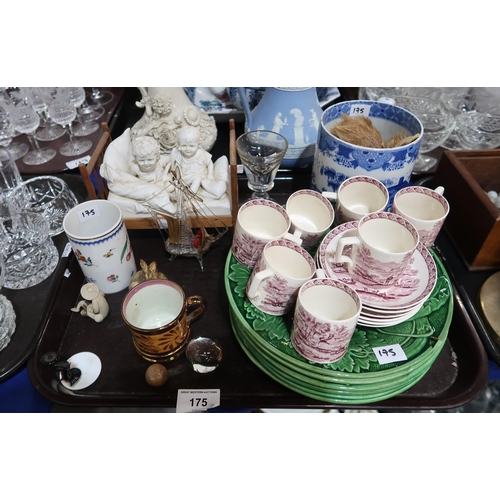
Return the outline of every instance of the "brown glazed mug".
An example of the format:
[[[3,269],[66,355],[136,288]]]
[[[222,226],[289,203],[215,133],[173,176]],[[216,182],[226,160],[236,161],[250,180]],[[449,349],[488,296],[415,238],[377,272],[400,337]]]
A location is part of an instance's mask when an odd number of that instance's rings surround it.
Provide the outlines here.
[[[190,336],[190,323],[202,314],[206,306],[204,299],[200,296],[191,296],[186,298],[184,291],[178,284],[169,280],[159,279],[146,281],[136,286],[129,291],[123,299],[121,311],[122,317],[131,332],[135,348],[139,355],[150,362],[168,362],[176,359],[182,354],[186,347]]]

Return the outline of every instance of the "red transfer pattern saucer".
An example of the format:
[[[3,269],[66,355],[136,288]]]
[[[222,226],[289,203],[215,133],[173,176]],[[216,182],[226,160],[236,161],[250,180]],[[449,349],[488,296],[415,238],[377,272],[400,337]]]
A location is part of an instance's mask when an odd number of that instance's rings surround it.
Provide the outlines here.
[[[437,278],[437,269],[431,254],[420,242],[406,269],[394,285],[387,287],[376,285],[372,286],[355,282],[343,265],[338,265],[335,261],[335,251],[339,239],[344,236],[353,236],[356,232],[358,221],[352,221],[336,227],[327,234],[318,249],[317,261],[319,266],[324,270],[326,275],[343,282],[354,288],[360,296],[364,306],[368,306],[378,310],[411,310],[426,300],[433,291]],[[350,250],[346,245],[346,256]]]

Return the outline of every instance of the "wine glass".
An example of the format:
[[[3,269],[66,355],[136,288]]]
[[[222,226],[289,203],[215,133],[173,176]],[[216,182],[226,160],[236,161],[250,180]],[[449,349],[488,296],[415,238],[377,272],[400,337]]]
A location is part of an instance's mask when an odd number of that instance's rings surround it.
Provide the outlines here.
[[[29,147],[27,144],[23,143],[12,144],[12,141],[16,134],[16,133],[9,120],[9,115],[0,106],[0,161],[17,160],[21,158],[29,151]]]
[[[86,102],[86,95],[83,87],[69,87],[69,100],[72,101],[77,110],[77,122],[73,127],[73,134],[78,137],[87,136],[95,132],[99,127],[99,125],[92,116],[99,116],[99,114],[92,110]]]
[[[90,140],[82,139],[75,139],[72,128],[72,123],[76,117],[76,108],[73,103],[69,98],[69,91],[59,88],[58,93],[50,104],[49,107],[49,113],[55,123],[57,123],[67,129],[70,138],[69,142],[65,143],[59,150],[60,153],[65,156],[74,156],[82,154],[86,152],[92,147],[92,143]]]
[[[7,130],[5,127],[2,141],[3,140],[5,142],[8,136],[10,138],[9,143],[2,145],[9,153],[13,160],[17,160],[23,157],[29,150],[29,146],[24,143],[19,143],[11,144],[13,138],[19,135],[11,126],[7,136]],[[5,121],[9,122],[9,110],[12,105],[12,101],[7,91],[6,87],[0,87],[0,121]],[[6,160],[6,153],[5,150],[0,152],[0,157]]]
[[[27,93],[29,102],[41,118],[41,123],[35,134],[35,138],[40,141],[51,141],[60,138],[65,134],[65,130],[61,126],[54,123],[51,119],[48,113],[48,103],[52,99],[51,92],[53,92],[53,88],[31,87],[27,87]]]
[[[84,136],[89,135],[93,133],[98,130],[100,126],[97,120],[103,116],[105,112],[104,108],[97,106],[90,106],[85,99],[79,111],[79,117],[80,123],[76,124],[74,128],[75,136]]]
[[[114,94],[108,91],[102,91],[96,87],[92,87],[91,92],[87,94],[87,101],[91,106],[96,105],[103,106],[111,102],[114,97]]]
[[[33,151],[28,152],[23,158],[23,162],[28,165],[38,165],[46,163],[54,158],[56,154],[56,150],[51,148],[40,148],[35,133],[40,124],[40,118],[38,114],[32,106],[27,104],[23,100],[13,108],[10,117],[11,124],[18,132],[26,134],[31,144]]]
[[[253,191],[252,195],[252,199],[269,199],[269,191],[274,187],[274,179],[279,167],[288,147],[288,142],[284,136],[274,132],[265,130],[249,131],[241,136],[236,140],[236,148],[241,160],[248,179],[248,187]]]
[[[433,168],[437,163],[438,159],[422,153],[427,153],[437,148],[443,144],[453,131],[455,125],[455,121],[454,117],[450,111],[444,108],[442,104],[440,91],[436,91],[432,97],[424,97],[417,95],[393,96],[387,96],[393,100],[396,105],[408,110],[416,116],[421,122],[423,126],[423,133],[418,156],[413,168],[413,173],[419,174],[427,172]]]

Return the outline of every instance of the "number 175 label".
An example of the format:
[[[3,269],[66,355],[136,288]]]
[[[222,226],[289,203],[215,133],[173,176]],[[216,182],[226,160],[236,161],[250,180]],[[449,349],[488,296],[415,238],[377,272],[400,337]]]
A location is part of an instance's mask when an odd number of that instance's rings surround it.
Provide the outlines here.
[[[350,109],[349,116],[364,116],[368,117],[370,113],[370,110],[371,106],[369,105],[361,105],[357,104],[359,105],[352,105]]]
[[[80,210],[78,214],[80,222],[81,223],[87,222],[86,221],[96,217],[100,217],[100,213],[98,208],[99,207],[90,205],[85,208]]]
[[[179,389],[177,398],[176,413],[197,412],[204,411],[211,408],[218,407],[220,404],[220,389],[188,390]]]

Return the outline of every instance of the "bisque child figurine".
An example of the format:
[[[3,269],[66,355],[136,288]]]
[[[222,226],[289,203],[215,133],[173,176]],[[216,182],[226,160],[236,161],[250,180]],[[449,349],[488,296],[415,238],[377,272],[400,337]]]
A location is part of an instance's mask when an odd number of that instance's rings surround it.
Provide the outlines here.
[[[189,126],[184,126],[179,130],[178,137],[178,146],[174,148],[171,153],[171,161],[170,166],[167,170],[168,174],[173,171],[177,173],[193,193],[197,194],[201,188],[213,199],[219,199],[226,193],[227,187],[227,182],[219,180],[215,178],[215,168],[211,154],[204,150],[201,146],[201,138],[199,130],[195,127]],[[227,158],[223,156],[215,163],[224,162],[224,167],[227,172]]]
[[[83,316],[88,316],[98,323],[103,321],[109,313],[109,306],[105,298],[105,294],[93,283],[87,283],[81,287],[80,293],[84,300],[79,301],[76,307],[70,310],[74,312],[79,312]]]

